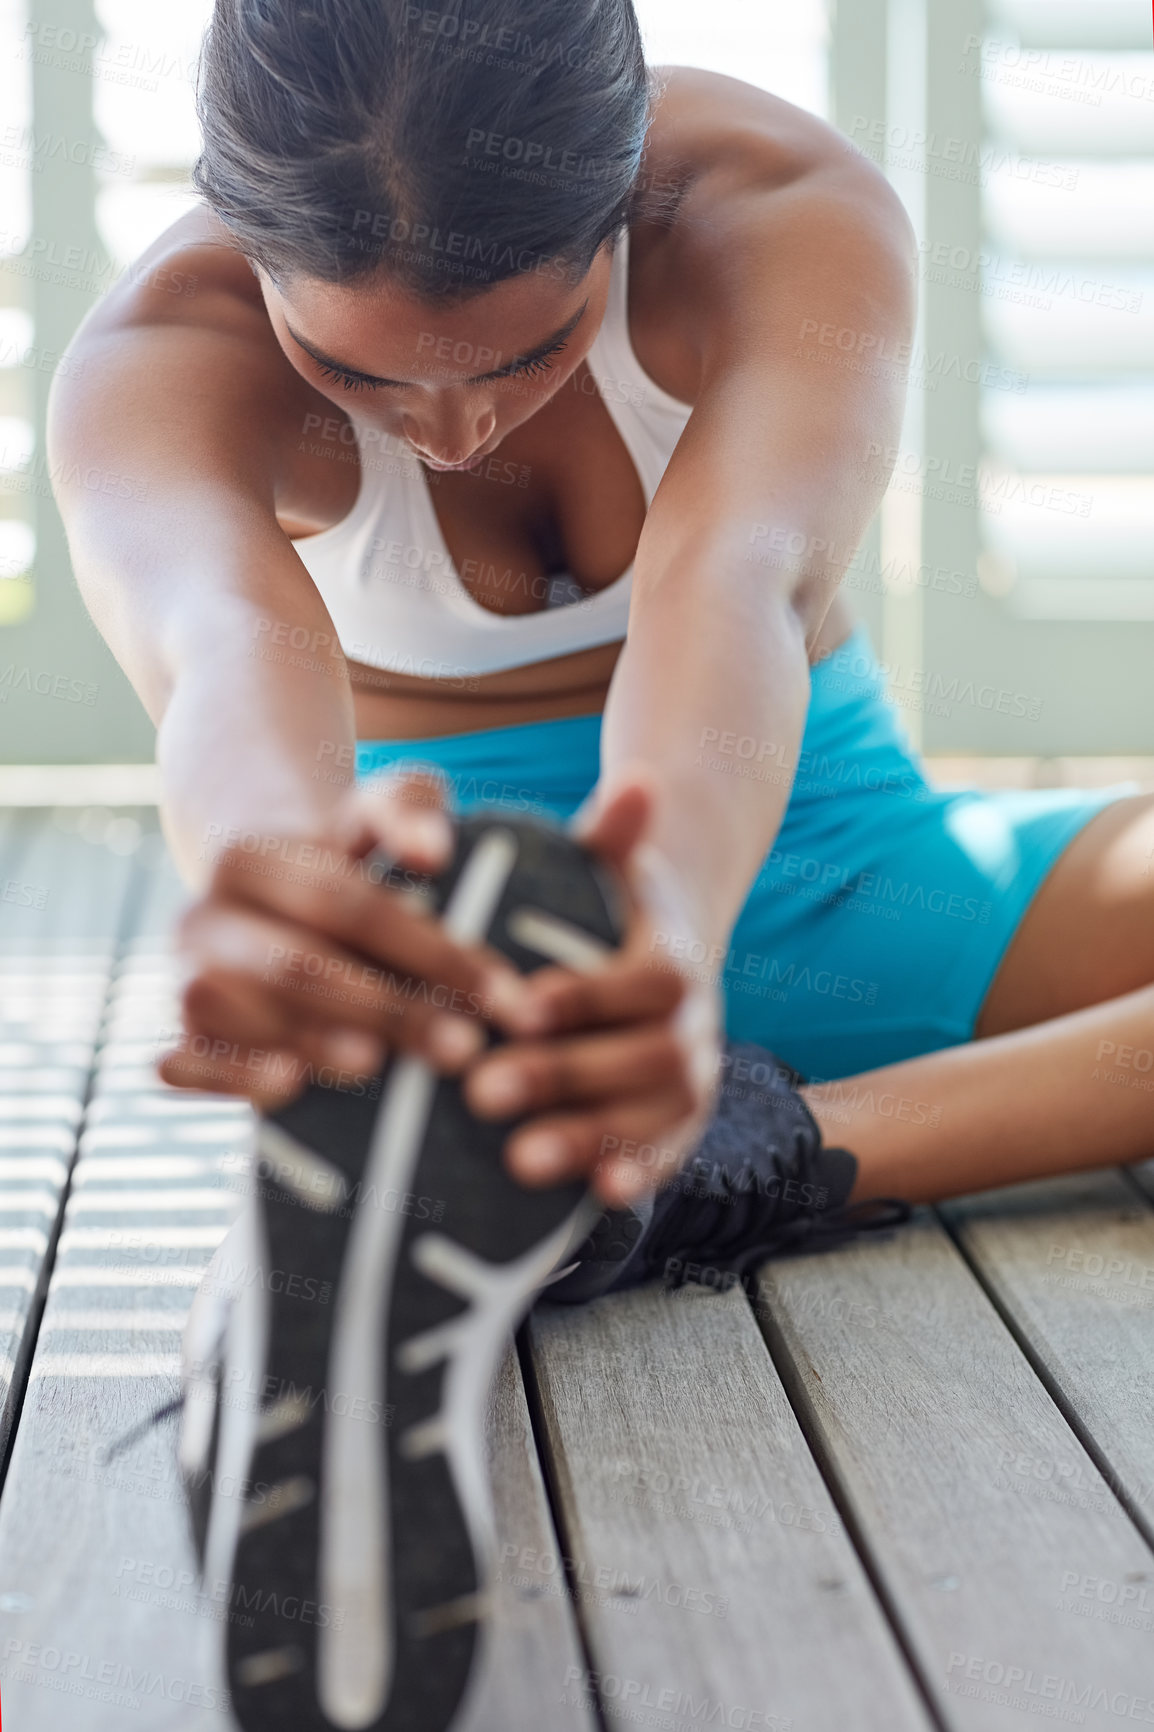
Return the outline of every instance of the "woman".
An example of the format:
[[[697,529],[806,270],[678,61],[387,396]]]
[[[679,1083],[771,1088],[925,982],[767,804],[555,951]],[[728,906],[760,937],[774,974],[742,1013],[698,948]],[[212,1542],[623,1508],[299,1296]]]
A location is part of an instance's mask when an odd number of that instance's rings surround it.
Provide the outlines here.
[[[458,1073],[477,1120],[519,1120],[506,1159],[524,1187],[586,1176],[607,1206],[637,1205],[701,1134],[715,1088],[719,988],[729,1036],[771,1046],[811,1079],[803,1097],[819,1127],[856,1157],[852,1202],[894,1195],[916,1201],[1154,1152],[1150,1099],[1100,1080],[1105,1054],[1154,1045],[1154,806],[1111,792],[943,796],[928,789],[838,588],[885,483],[865,454],[898,444],[904,381],[888,363],[839,365],[848,331],[857,355],[899,354],[912,335],[915,249],[900,205],[879,174],[822,123],[745,84],[679,68],[648,77],[629,0],[447,0],[436,10],[385,0],[218,0],[204,62],[199,210],[171,227],[83,327],[54,397],[53,463],[67,474],[97,462],[145,482],[132,503],[65,485],[60,496],[86,601],[157,724],[167,832],[197,897],[183,927],[186,1040],[162,1065],[167,1081],[283,1103],[323,1067],[372,1075],[389,1048]],[[574,815],[587,844],[628,878],[634,907],[622,953],[593,976],[557,967],[524,981],[489,946],[463,943],[364,868],[374,845],[418,874],[442,867],[452,846],[442,800],[457,808]],[[377,1724],[388,1687],[380,1676],[327,1701],[335,1724]],[[354,778],[417,762],[432,771],[366,796]],[[278,1649],[253,1688],[292,1682]],[[483,1057],[485,1021],[509,1039]]]

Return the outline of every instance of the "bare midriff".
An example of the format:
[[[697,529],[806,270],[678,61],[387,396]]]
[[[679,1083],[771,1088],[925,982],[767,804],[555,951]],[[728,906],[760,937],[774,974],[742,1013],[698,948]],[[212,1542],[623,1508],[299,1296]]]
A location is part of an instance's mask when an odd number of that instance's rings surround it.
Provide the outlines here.
[[[510,670],[451,683],[385,672],[350,661],[358,739],[412,739],[501,728],[536,721],[601,713],[622,643],[614,643]],[[811,660],[827,657],[848,635],[854,624],[843,604],[836,602],[826,621]]]

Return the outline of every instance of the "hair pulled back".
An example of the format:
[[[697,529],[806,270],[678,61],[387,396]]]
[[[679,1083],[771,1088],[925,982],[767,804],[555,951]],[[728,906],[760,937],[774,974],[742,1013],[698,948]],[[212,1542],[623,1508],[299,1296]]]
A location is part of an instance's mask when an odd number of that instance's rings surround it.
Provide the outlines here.
[[[193,175],[196,186],[248,255],[280,282],[297,275],[341,283],[384,269],[421,298],[463,297],[530,269],[584,275],[598,250],[629,217],[649,119],[650,88],[633,0],[435,0],[427,7],[396,0],[217,0],[203,51],[198,102],[204,145]]]

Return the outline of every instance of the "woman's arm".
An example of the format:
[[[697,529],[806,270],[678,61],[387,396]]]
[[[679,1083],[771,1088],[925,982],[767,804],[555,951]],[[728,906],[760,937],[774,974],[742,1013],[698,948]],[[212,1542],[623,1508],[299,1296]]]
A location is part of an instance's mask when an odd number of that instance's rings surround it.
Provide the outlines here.
[[[242,1093],[268,1105],[298,1092],[308,1065],[373,1074],[386,1044],[421,1053],[446,1071],[458,1068],[483,1045],[477,1011],[520,996],[519,980],[505,963],[478,947],[460,946],[367,874],[362,859],[374,841],[418,873],[442,865],[450,844],[449,824],[427,801],[382,800],[367,810],[351,790],[354,730],[348,674],[327,611],[274,514],[281,459],[297,411],[256,310],[220,284],[216,249],[208,288],[191,313],[150,283],[114,294],[79,333],[53,403],[50,459],[81,588],[98,624],[158,726],[165,826],[196,898],[181,927],[189,978],[183,1005],[186,1040],[161,1068],[170,1082]],[[415,977],[444,987],[441,995],[406,993]],[[99,478],[115,474],[132,484],[105,492]],[[317,986],[338,977],[340,993]],[[470,1006],[468,1016],[436,1008]]]
[[[106,303],[82,329],[70,353],[77,365],[56,382],[50,424],[50,461],[80,587],[94,618],[157,725],[165,824],[187,881],[202,887],[230,829],[304,833],[323,828],[344,795],[341,784],[318,776],[318,741],[328,742],[324,763],[350,765],[354,731],[347,669],[319,594],[276,520],[277,440],[286,412],[282,372],[268,360],[257,311],[224,291],[202,290],[189,314],[150,282]],[[291,635],[316,647],[305,668],[281,647]],[[93,472],[127,477],[123,498],[92,484]]]
[[[498,1069],[538,1111],[541,1167],[560,1174],[600,1161],[602,1195],[622,1203],[666,1177],[693,1144],[715,1088],[719,969],[696,968],[702,943],[721,965],[737,915],[782,821],[798,759],[809,693],[808,654],[883,491],[875,454],[898,440],[915,299],[912,237],[903,210],[883,179],[827,127],[727,80],[735,107],[776,114],[797,136],[793,166],[777,128],[761,153],[744,130],[737,157],[723,150],[689,196],[681,250],[660,261],[674,316],[700,351],[696,407],[651,506],[636,557],[628,639],[615,671],[604,718],[601,779],[581,822],[598,846],[624,832],[642,914],[625,953],[595,982],[547,977],[537,987],[553,1039],[484,1060],[472,1071],[474,1104],[484,1111],[483,1079]],[[670,1023],[646,1000],[670,972],[680,973],[687,991]],[[710,125],[720,79],[678,74],[701,88]],[[852,354],[836,340],[853,331]]]
[[[678,870],[702,938],[721,949],[782,820],[797,762],[809,692],[808,654],[885,487],[872,454],[898,444],[915,303],[914,240],[900,203],[879,174],[824,128],[825,148],[782,185],[780,151],[751,152],[742,186],[734,190],[732,164],[703,179],[691,196],[677,275],[698,341],[701,382],[693,415],[655,496],[637,551],[628,641],[616,669],[604,720],[602,786],[608,792],[631,763],[647,766],[657,803],[649,839]]]

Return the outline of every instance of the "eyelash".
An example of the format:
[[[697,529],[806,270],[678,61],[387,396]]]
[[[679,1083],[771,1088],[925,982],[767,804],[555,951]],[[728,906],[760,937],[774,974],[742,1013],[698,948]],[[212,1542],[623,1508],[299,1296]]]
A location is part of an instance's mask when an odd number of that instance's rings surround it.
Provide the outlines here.
[[[534,378],[552,369],[552,358],[562,352],[567,346],[567,340],[562,340],[543,355],[536,358],[525,366],[514,369],[508,376]]]
[[[337,384],[350,391],[357,391],[374,388],[372,382],[358,376],[344,373],[318,362],[317,364],[323,378]]]
[[[511,369],[504,377],[518,377],[537,378],[552,368],[553,358],[567,348],[567,340],[563,340],[548,351],[525,365]],[[347,374],[317,362],[322,378],[340,385],[347,391],[358,391],[377,388],[374,382],[356,375]]]

